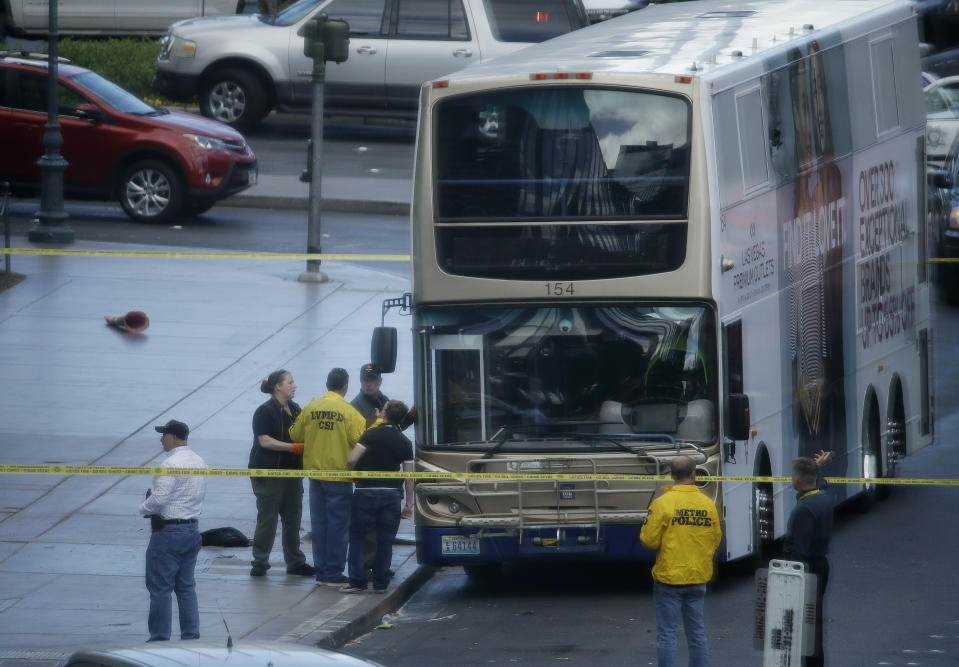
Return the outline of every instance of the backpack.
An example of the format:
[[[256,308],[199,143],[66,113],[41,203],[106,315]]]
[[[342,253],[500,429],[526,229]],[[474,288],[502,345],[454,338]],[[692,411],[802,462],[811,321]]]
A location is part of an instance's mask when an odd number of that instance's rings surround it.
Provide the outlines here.
[[[201,532],[202,546],[241,547],[245,547],[251,545],[251,540],[245,536],[242,532],[232,527],[222,527]]]

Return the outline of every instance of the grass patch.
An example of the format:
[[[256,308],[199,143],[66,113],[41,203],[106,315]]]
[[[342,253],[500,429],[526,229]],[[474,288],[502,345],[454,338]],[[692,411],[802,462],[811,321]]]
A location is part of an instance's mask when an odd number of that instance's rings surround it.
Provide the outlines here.
[[[160,52],[159,40],[144,38],[115,38],[91,40],[87,39],[65,38],[60,41],[59,54],[73,63],[96,72],[142,98],[153,96],[152,82],[156,72],[156,59]]]
[[[83,38],[65,37],[60,40],[59,55],[74,64],[91,70],[112,81],[151,104],[158,105],[176,104],[157,95],[153,90],[153,80],[156,73],[156,59],[160,52],[161,47],[158,39],[141,37],[137,38]],[[38,52],[48,52],[45,43],[36,47]],[[0,50],[7,48],[0,41]]]

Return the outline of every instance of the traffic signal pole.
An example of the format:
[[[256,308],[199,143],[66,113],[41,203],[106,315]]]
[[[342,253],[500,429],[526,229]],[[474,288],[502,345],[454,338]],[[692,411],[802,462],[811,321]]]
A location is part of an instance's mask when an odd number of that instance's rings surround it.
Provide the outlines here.
[[[308,165],[309,181],[309,209],[307,253],[318,254],[322,252],[321,215],[322,154],[323,138],[325,71],[327,61],[344,62],[348,58],[349,30],[348,22],[338,19],[329,19],[324,12],[306,23],[304,31],[304,54],[313,59],[312,80],[312,101],[311,142]],[[321,270],[321,260],[307,260],[307,268],[297,279],[302,282],[326,282],[328,278]]]

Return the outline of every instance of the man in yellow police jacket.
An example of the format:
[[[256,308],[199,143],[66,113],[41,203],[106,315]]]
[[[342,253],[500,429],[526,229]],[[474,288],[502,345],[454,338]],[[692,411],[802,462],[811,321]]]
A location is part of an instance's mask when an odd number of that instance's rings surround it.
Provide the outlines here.
[[[713,577],[713,556],[721,540],[721,527],[715,503],[695,486],[695,465],[689,457],[681,456],[672,460],[669,471],[676,485],[664,487],[664,493],[651,504],[648,518],[641,530],[640,539],[645,548],[658,551],[652,570],[657,623],[657,650],[659,667],[671,667],[677,664],[679,619],[682,615],[689,652],[689,666],[694,667],[709,667],[708,648],[704,624],[704,601],[707,584]]]
[[[303,458],[303,470],[347,470],[346,459],[366,428],[366,419],[344,398],[348,389],[349,375],[343,368],[334,368],[329,372],[326,384],[328,391],[323,397],[315,399],[305,406],[290,429],[292,441],[304,443]],[[352,479],[327,479],[311,477],[309,481],[313,556],[317,583],[339,586],[349,581],[343,573],[346,562],[353,489]]]

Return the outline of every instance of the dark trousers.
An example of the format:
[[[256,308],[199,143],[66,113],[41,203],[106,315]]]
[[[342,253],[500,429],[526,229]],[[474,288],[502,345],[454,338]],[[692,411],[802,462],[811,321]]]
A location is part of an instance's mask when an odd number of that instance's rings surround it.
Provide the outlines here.
[[[363,588],[367,587],[367,568],[365,562],[365,544],[368,528],[371,524],[375,527],[376,537],[376,549],[372,567],[374,589],[385,590],[390,582],[388,572],[392,557],[392,544],[400,523],[402,494],[399,490],[389,489],[365,489],[359,488],[354,491],[350,525],[349,578],[351,584]]]
[[[285,562],[288,568],[306,563],[306,558],[300,546],[300,531],[302,512],[303,483],[301,478],[260,478],[252,477],[251,482],[257,505],[257,517],[252,546],[253,559],[251,565],[269,568],[269,559],[275,540],[278,520],[282,522],[281,538]]]
[[[814,653],[810,656],[805,657],[803,662],[806,667],[822,667],[824,662],[823,622],[824,616],[824,597],[829,575],[829,564],[826,557],[808,559],[807,563],[808,571],[817,576],[816,615],[816,625],[815,629],[816,635]]]

